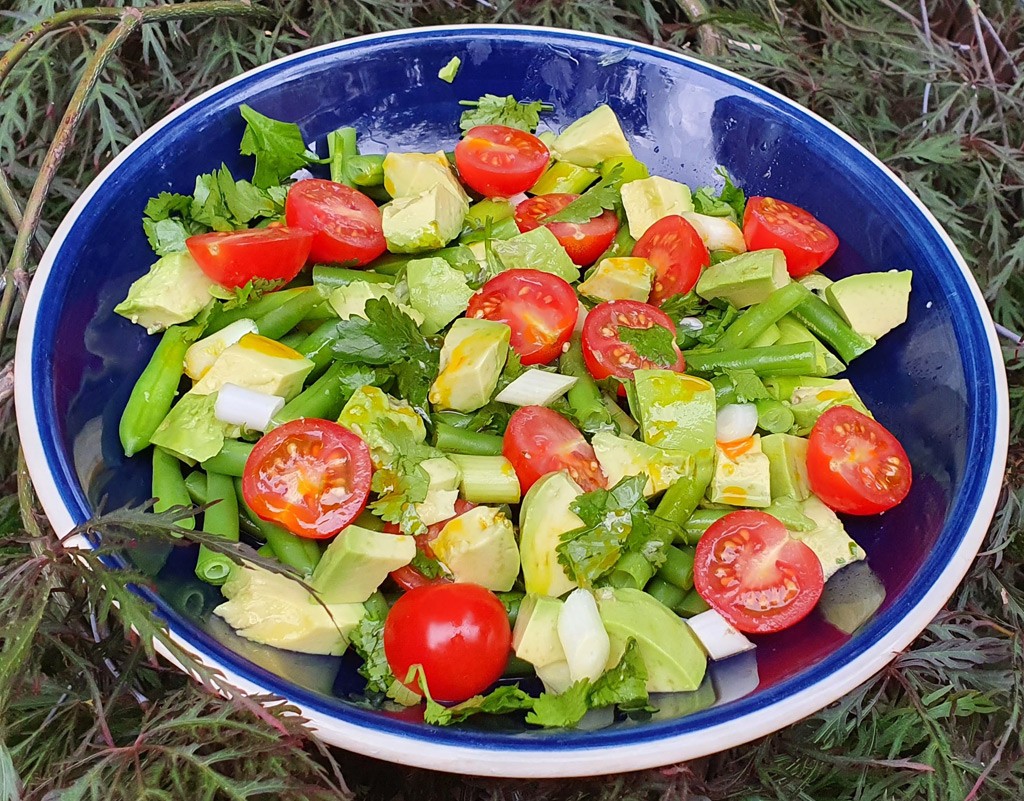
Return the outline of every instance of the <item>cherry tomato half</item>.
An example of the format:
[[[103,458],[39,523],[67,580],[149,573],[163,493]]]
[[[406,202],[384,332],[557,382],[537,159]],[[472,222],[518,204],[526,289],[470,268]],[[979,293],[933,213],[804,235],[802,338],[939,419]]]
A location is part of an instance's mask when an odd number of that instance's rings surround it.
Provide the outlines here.
[[[582,353],[589,372],[598,380],[613,376],[624,381],[632,379],[635,369],[668,369],[680,372],[685,371],[685,360],[676,342],[676,328],[673,322],[664,312],[648,304],[630,300],[618,300],[599,304],[585,318],[582,333]],[[659,325],[669,333],[662,338],[670,342],[665,359],[658,361],[640,355],[634,345],[624,341],[628,336],[622,333],[622,329],[647,330]]]
[[[836,511],[858,515],[878,514],[894,507],[906,497],[912,484],[912,468],[906,453],[899,441],[881,424],[851,407],[840,405],[826,410],[818,419],[809,436],[807,460],[808,477],[812,491],[828,506]]]
[[[745,241],[749,250],[777,248],[785,254],[788,272],[794,278],[800,278],[819,268],[837,249],[839,240],[833,231],[807,211],[795,205],[770,197],[752,197],[747,200],[743,221],[743,232]]]
[[[585,492],[606,486],[606,482],[593,449],[578,429],[567,419],[551,409],[540,406],[524,406],[512,414],[503,438],[503,454],[512,463],[524,494],[541,476],[565,469]]]
[[[269,228],[207,233],[188,237],[186,247],[198,265],[209,278],[226,288],[239,288],[254,279],[286,282],[295,278],[307,261],[314,235],[303,229],[274,226]]]
[[[332,421],[301,417],[271,430],[257,442],[245,465],[242,484],[244,500],[260,518],[278,523],[296,535],[316,539],[332,537],[355,519],[365,507],[370,487],[372,466],[368,447],[359,436]]]
[[[382,227],[381,212],[372,200],[358,191],[343,184],[323,179],[305,179],[297,182],[289,189],[285,206],[286,224],[313,232],[313,239],[309,257],[313,262],[350,263],[356,266],[365,265],[382,254],[386,248]]]
[[[471,128],[455,147],[455,160],[458,171],[464,182],[475,191],[488,197],[508,197],[527,190],[534,185],[547,166],[550,158],[548,149],[538,137],[526,131],[501,125],[484,125]]]
[[[699,594],[733,626],[743,632],[770,633],[789,627],[803,618],[813,609],[821,595],[825,583],[819,559],[806,544],[790,537],[782,523],[769,514],[754,510],[742,510],[728,514],[711,525],[702,536],[697,546],[694,567],[694,583]]]
[[[391,579],[401,588],[407,591],[417,587],[443,583],[451,583],[452,579],[445,575],[429,578],[413,565],[407,565],[389,573]],[[428,558],[435,558],[431,545],[448,522],[465,513],[477,505],[459,498],[455,502],[455,516],[429,526],[426,533],[415,537],[417,549]],[[396,534],[400,533],[399,525],[390,523],[384,526],[384,532]]]
[[[573,287],[563,279],[552,274],[530,269],[515,269],[502,272],[487,282],[470,300],[466,316],[506,323],[511,329],[511,346],[519,356],[524,365],[545,364],[556,358],[574,330],[578,316],[579,304]]]
[[[646,259],[655,266],[656,272],[649,303],[660,306],[665,300],[675,295],[687,293],[694,287],[703,269],[710,264],[709,251],[695,228],[684,218],[678,215],[670,215],[655,222],[639,239],[633,249],[632,255]]]
[[[464,583],[447,583],[415,588],[398,598],[385,620],[383,635],[384,652],[393,674],[404,683],[412,665],[421,665],[428,689],[435,701],[460,702],[484,691],[500,677],[507,663],[511,646],[511,631],[505,608],[494,594],[480,585]],[[423,692],[418,675],[407,687],[418,693]]]
[[[584,223],[542,223],[543,219],[559,212],[579,196],[575,194],[564,194],[554,193],[526,199],[515,208],[515,220],[520,232],[524,233],[535,229],[543,224],[551,231],[576,265],[585,266],[592,264],[610,245],[618,230],[618,219],[612,211],[606,211]]]

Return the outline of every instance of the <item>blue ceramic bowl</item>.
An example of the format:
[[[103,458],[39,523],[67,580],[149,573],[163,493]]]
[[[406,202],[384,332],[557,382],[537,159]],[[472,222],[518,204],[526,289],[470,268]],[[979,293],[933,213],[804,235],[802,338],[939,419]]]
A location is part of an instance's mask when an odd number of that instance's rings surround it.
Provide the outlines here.
[[[637,156],[658,173],[696,186],[715,182],[714,167],[723,164],[749,195],[773,195],[803,205],[833,228],[843,242],[826,270],[832,277],[895,268],[915,271],[909,319],[848,371],[867,403],[905,444],[916,473],[909,499],[885,517],[848,521],[888,593],[880,613],[853,637],[844,636],[814,614],[790,631],[761,640],[755,660],[733,659],[714,669],[714,682],[694,694],[665,699],[651,721],[618,720],[591,731],[536,731],[506,720],[443,730],[362,706],[356,660],[303,657],[241,641],[208,613],[218,593],[195,596],[190,552],[172,554],[148,591],[177,639],[247,692],[272,692],[296,703],[325,740],[352,750],[397,762],[463,773],[540,777],[607,773],[664,764],[704,755],[767,734],[826,705],[876,672],[923,629],[959,583],[980,546],[996,502],[1007,447],[1007,396],[1003,368],[989,315],[967,267],[933,217],[898,179],[847,135],[776,93],[699,61],[646,46],[580,33],[530,28],[458,27],[378,35],[322,47],[264,66],[216,88],[167,117],[121,154],[85,192],[55,235],[35,279],[20,328],[17,356],[17,411],[30,471],[51,523],[63,534],[88,518],[104,495],[115,505],[149,497],[149,460],[122,457],[116,425],[131,388],[156,342],[111,310],[153,260],[139,221],[147,199],[160,191],[191,193],[195,176],[226,163],[237,176],[251,174],[252,163],[237,153],[243,122],[236,109],[245,102],[271,117],[296,121],[309,142],[344,124],[358,127],[364,151],[450,149],[458,135],[459,100],[491,93],[545,100],[556,108],[545,120],[555,130],[606,101],[617,111]],[[454,54],[463,58],[462,72],[451,86],[435,74]]]

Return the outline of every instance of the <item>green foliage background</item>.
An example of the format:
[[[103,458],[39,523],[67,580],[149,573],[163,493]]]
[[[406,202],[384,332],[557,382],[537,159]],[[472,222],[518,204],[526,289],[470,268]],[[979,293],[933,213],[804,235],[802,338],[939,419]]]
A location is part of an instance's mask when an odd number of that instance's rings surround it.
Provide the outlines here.
[[[0,609],[0,799],[318,799],[322,798],[605,799],[1008,799],[1024,798],[1021,710],[1024,662],[1020,639],[1024,616],[1024,476],[1022,376],[1016,352],[1007,350],[1013,419],[1011,458],[1001,505],[983,552],[955,597],[919,640],[880,674],[836,704],[791,728],[741,749],[669,768],[594,780],[522,782],[470,779],[392,767],[316,746],[294,720],[240,698],[228,702],[211,693],[216,676],[191,683],[153,657],[152,640],[162,638],[143,605],[93,558],[91,572],[67,556],[39,515],[17,454],[8,372],[0,371]],[[970,264],[1000,324],[1024,329],[1024,64],[1020,39],[1024,10],[1015,0],[724,0],[708,3],[649,0],[266,0],[244,18],[146,24],[105,68],[72,149],[54,181],[39,235],[41,244],[91,177],[138,133],[170,109],[227,77],[295,50],[361,33],[442,22],[499,22],[549,25],[595,31],[692,51],[786,93],[839,125],[874,151],[916,191],[951,233]],[[0,89],[0,165],[22,203],[27,195],[78,75],[111,24],[67,25],[30,50]],[[61,10],[110,4],[86,0],[6,0],[0,13],[0,56],[30,24]],[[14,245],[15,226],[0,212],[0,262],[6,265]],[[127,513],[107,523],[108,537],[153,523]]]

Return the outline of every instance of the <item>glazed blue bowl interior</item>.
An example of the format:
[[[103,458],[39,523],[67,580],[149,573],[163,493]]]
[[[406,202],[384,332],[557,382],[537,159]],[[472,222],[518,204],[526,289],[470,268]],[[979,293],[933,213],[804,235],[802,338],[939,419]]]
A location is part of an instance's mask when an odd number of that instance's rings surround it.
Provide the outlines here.
[[[244,124],[237,109],[244,102],[269,116],[298,123],[309,142],[342,125],[357,127],[363,152],[451,150],[458,137],[459,101],[490,93],[547,101],[555,108],[543,121],[555,130],[605,102],[617,112],[637,156],[655,173],[698,186],[716,183],[715,166],[723,165],[749,195],[773,195],[806,207],[835,230],[842,244],[825,272],[834,278],[868,270],[913,269],[909,320],[853,365],[848,374],[874,414],[902,440],[912,460],[916,481],[906,502],[881,518],[847,520],[849,530],[865,549],[888,594],[883,609],[856,637],[846,637],[815,614],[785,633],[761,639],[757,651],[759,679],[754,692],[715,706],[712,692],[679,698],[648,721],[621,720],[599,731],[528,731],[510,719],[431,731],[414,720],[368,709],[361,702],[357,660],[299,656],[243,642],[209,614],[219,595],[193,578],[194,552],[175,548],[147,590],[176,631],[244,677],[328,715],[434,742],[493,745],[530,738],[561,748],[659,738],[730,720],[822,680],[891,632],[928,590],[959,544],[983,493],[988,460],[995,447],[997,407],[986,332],[967,282],[942,237],[910,197],[853,144],[811,117],[760,88],[679,57],[566,32],[466,29],[413,32],[319,50],[237,81],[180,114],[125,160],[76,220],[58,254],[41,305],[33,351],[34,397],[47,458],[64,502],[78,521],[86,520],[104,497],[108,508],[149,498],[149,458],[124,459],[118,440],[117,422],[132,387],[157,342],[111,310],[154,259],[139,222],[147,199],[161,191],[192,193],[195,176],[226,164],[237,177],[250,177],[254,164],[237,151]],[[463,58],[462,70],[452,85],[437,80],[436,73],[454,54]],[[167,554],[155,554],[154,569]]]

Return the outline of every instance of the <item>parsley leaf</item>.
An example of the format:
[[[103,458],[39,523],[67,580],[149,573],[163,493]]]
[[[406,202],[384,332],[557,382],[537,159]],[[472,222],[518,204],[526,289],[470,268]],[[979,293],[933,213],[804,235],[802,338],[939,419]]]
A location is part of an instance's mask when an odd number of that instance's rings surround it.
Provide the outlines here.
[[[421,465],[421,461],[441,455],[436,449],[418,440],[410,429],[384,417],[374,423],[380,436],[390,443],[393,453],[388,463],[375,471],[371,480],[371,490],[380,496],[370,504],[371,510],[387,522],[398,524],[403,533],[413,535],[425,533],[426,529],[415,510],[415,505],[425,499],[429,488],[430,477]]]
[[[760,377],[751,369],[738,370],[726,369],[722,371],[732,383],[739,402],[744,403],[771,397]]]
[[[252,183],[257,187],[265,189],[279,184],[297,170],[311,162],[299,127],[293,123],[282,122],[263,115],[247,105],[241,105],[240,111],[247,124],[240,143],[240,152],[244,155],[253,155],[257,159]]]
[[[726,217],[736,224],[741,226],[743,217],[746,199],[743,190],[734,185],[728,173],[724,167],[719,166],[715,172],[724,179],[724,187],[718,194],[713,187],[702,187],[694,193],[692,199],[696,213],[719,217]]]
[[[502,97],[490,94],[486,94],[475,101],[460,100],[460,105],[469,107],[460,117],[460,127],[464,134],[474,127],[481,125],[503,125],[534,133],[539,123],[540,113],[554,109],[552,105],[538,101],[518,101],[511,95]]]
[[[189,236],[204,230],[192,220],[190,212],[192,201],[191,196],[161,192],[158,196],[150,199],[144,209],[143,228],[149,242],[156,254],[161,256],[186,250],[185,241]]]
[[[676,363],[678,357],[674,347],[675,343],[675,336],[666,328],[656,324],[648,328],[634,328],[623,325],[618,328],[618,337],[622,343],[632,347],[637,355],[660,366],[668,367]]]
[[[430,699],[427,703],[423,720],[429,724],[444,726],[461,722],[472,715],[480,713],[501,714],[534,708],[535,699],[515,685],[502,685],[486,695],[478,695],[453,706],[445,707]]]
[[[435,558],[430,557],[418,550],[417,550],[410,564],[424,576],[429,579],[437,578],[446,575],[439,561]]]
[[[660,308],[666,314],[678,325],[680,320],[685,317],[697,317],[706,311],[709,303],[699,296],[694,289],[689,292],[671,296],[661,304]]]
[[[591,684],[587,678],[574,683],[564,692],[558,695],[545,692],[535,699],[532,709],[526,717],[526,723],[547,727],[569,728],[577,725],[589,709],[588,698]]]
[[[221,308],[227,310],[254,302],[266,294],[277,290],[285,284],[285,280],[270,280],[257,277],[252,279],[244,285],[232,290],[232,296]]]
[[[629,638],[621,658],[617,665],[600,676],[593,684],[588,701],[591,708],[598,708],[615,705],[626,711],[655,711],[649,704],[649,696],[646,689],[647,673],[636,639]]]
[[[383,639],[384,622],[387,615],[386,603],[381,610],[374,605],[366,604],[367,612],[350,634],[349,639],[353,648],[364,661],[358,672],[367,680],[366,690],[371,693],[386,693],[395,678],[389,666],[384,652]]]
[[[622,164],[616,164],[608,175],[558,212],[545,218],[542,222],[586,223],[591,219],[600,215],[606,210],[616,210],[621,203],[621,186],[624,170]]]

